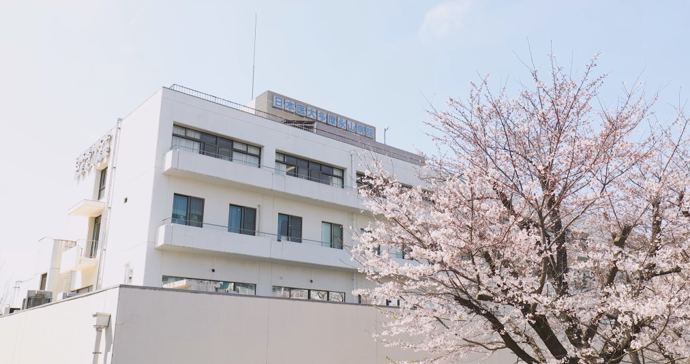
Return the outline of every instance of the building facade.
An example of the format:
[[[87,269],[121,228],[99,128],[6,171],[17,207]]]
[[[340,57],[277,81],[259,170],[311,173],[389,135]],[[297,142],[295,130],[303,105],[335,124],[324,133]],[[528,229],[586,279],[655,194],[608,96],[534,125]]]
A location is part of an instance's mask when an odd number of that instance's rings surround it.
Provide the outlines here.
[[[159,90],[100,139],[77,159],[75,175],[81,195],[68,214],[81,218],[84,226],[80,239],[69,241],[46,239],[44,255],[52,257],[49,268],[43,263],[37,265],[35,278],[28,289],[50,291],[55,299],[121,284],[355,303],[360,301],[351,291],[372,284],[356,271],[359,265],[350,259],[349,248],[356,243],[355,236],[372,221],[359,194],[358,179],[374,158],[380,160],[403,182],[413,185],[419,183],[415,172],[424,163],[419,156],[376,142],[375,127],[268,90],[246,106],[176,85]],[[403,259],[403,251],[389,251],[394,256]]]

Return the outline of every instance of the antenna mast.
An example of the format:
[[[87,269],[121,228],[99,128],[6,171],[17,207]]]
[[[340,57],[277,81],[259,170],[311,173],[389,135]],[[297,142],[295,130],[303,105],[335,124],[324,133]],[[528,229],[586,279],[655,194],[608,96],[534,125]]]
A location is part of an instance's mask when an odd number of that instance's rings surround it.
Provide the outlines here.
[[[257,15],[255,12],[255,28],[254,39],[253,58],[252,79],[252,83],[251,98],[253,101],[254,97],[254,85],[255,65],[256,45],[257,24]]]

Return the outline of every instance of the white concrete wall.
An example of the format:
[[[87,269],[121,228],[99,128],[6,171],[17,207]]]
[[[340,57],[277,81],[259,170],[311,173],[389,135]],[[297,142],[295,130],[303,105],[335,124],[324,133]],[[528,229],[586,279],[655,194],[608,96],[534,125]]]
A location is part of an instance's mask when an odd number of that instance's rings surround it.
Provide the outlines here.
[[[107,236],[101,236],[101,245],[106,244],[107,248],[103,277],[103,287],[124,283],[126,263],[133,268],[132,284],[144,284],[144,269],[148,244],[152,244],[154,239],[150,230],[151,208],[154,197],[154,180],[161,170],[155,169],[158,154],[158,138],[162,91],[159,90],[122,121],[119,140],[114,140],[112,153],[116,153],[108,172],[114,174],[113,189]],[[106,229],[107,221],[102,221],[103,229]]]
[[[422,359],[427,354],[386,347],[380,342],[373,341],[371,334],[381,330],[381,323],[388,319],[379,309],[371,306],[257,297],[128,286],[121,286],[84,295],[6,316],[0,316],[0,364],[36,364],[51,363],[60,364],[91,363],[96,334],[92,314],[96,312],[111,313],[111,321],[101,340],[100,350],[103,354],[98,363],[120,364],[157,363],[175,364],[252,363],[272,364],[311,363],[388,363],[404,360]],[[516,360],[505,352],[491,359],[487,363],[508,363]],[[465,363],[476,362],[468,359]]]
[[[112,313],[111,323],[116,320],[119,288],[88,294],[4,316],[0,316],[0,364],[32,364],[55,363],[59,364],[92,363],[96,332],[94,328],[95,320],[91,315],[96,312]],[[110,325],[102,334],[101,349],[107,358],[107,363],[111,363],[113,338],[115,325]]]

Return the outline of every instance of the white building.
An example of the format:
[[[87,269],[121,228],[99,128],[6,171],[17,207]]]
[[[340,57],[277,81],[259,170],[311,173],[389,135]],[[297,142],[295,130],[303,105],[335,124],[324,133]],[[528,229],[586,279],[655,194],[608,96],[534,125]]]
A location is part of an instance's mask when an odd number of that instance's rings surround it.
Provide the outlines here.
[[[61,274],[70,273],[69,285],[48,285],[58,294],[62,291],[83,292],[121,284],[180,287],[190,286],[190,279],[221,282],[217,289],[253,295],[317,299],[354,303],[359,300],[351,294],[353,289],[369,284],[357,271],[357,264],[351,261],[348,249],[354,243],[353,237],[370,222],[357,189],[357,174],[364,170],[367,156],[377,158],[388,164],[402,181],[416,185],[415,170],[423,163],[419,156],[375,142],[375,129],[371,126],[269,91],[257,97],[250,108],[179,86],[159,90],[78,159],[76,174],[83,198],[70,209],[70,215],[84,217],[85,225],[81,240],[66,244],[58,267]],[[52,273],[47,271],[47,282],[53,282]]]
[[[166,288],[219,293],[196,295],[198,304],[219,309],[225,301],[249,311],[234,314],[254,318],[250,307],[264,307],[261,321],[299,320],[301,330],[262,326],[256,340],[266,346],[265,353],[240,362],[385,362],[391,351],[379,350],[380,345],[370,341],[371,349],[365,356],[353,356],[365,336],[376,330],[382,316],[372,307],[361,305],[352,290],[371,285],[358,270],[348,251],[355,242],[353,237],[372,221],[358,192],[358,176],[373,158],[380,160],[404,183],[417,184],[416,170],[424,163],[419,156],[376,142],[375,127],[267,90],[247,107],[180,86],[160,89],[77,159],[75,176],[82,195],[68,213],[83,219],[83,232],[78,240],[42,239],[34,279],[23,286],[30,291],[24,305],[30,307],[50,297],[54,303],[0,318],[0,340],[14,340],[13,355],[4,359],[11,363],[42,362],[30,348],[37,343],[24,336],[13,336],[9,330],[32,331],[32,319],[49,312],[64,318],[77,317],[88,323],[95,310],[109,313],[114,324],[105,327],[106,338],[102,343],[100,329],[96,342],[108,361],[118,362],[112,350],[113,337],[149,335],[149,330],[129,331],[116,318],[136,314],[138,309],[164,316],[149,324],[160,326],[172,345],[213,352],[212,339],[204,345],[183,342],[179,337],[225,326],[226,321],[207,323],[213,314],[177,314],[183,301],[195,302],[187,296],[152,306],[151,302],[174,293]],[[316,332],[316,340],[345,340],[346,355],[335,360],[300,360],[301,356],[267,359],[298,338],[269,340],[275,329],[288,335],[306,330]],[[276,299],[272,311],[261,296],[332,302],[323,303]],[[324,330],[321,324],[338,325],[345,319],[344,330]],[[91,327],[73,332],[74,337],[94,335]],[[179,325],[174,330],[165,316],[174,314]],[[70,361],[87,354],[74,349]],[[154,287],[147,291],[118,285]],[[279,312],[294,312],[295,317],[281,317]],[[390,251],[403,262],[403,251]],[[326,316],[309,313],[318,311],[329,312]],[[324,317],[342,317],[330,323]],[[19,292],[15,302],[28,295]],[[128,350],[142,350],[132,343]],[[331,346],[318,342],[324,351]],[[421,356],[406,354],[407,359]]]

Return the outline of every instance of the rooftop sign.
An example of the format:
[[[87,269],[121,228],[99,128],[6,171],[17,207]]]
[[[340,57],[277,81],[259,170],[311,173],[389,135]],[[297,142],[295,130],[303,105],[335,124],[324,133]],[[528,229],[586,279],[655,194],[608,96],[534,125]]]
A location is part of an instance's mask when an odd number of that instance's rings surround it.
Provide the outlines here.
[[[342,116],[312,106],[298,101],[293,100],[284,96],[273,93],[270,95],[273,108],[279,109],[292,114],[324,123],[367,137],[371,139],[375,139],[375,127],[348,119]]]

